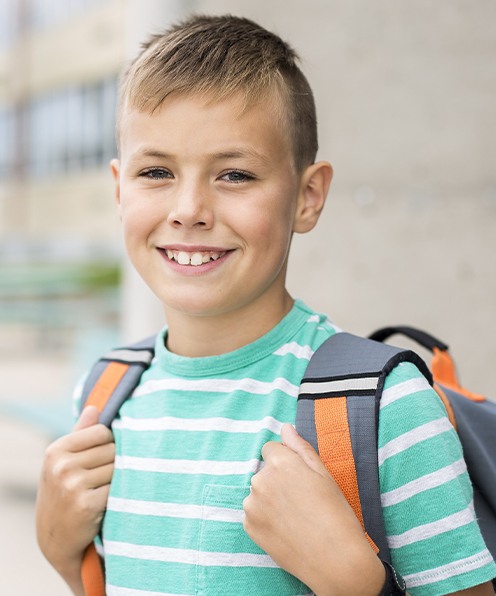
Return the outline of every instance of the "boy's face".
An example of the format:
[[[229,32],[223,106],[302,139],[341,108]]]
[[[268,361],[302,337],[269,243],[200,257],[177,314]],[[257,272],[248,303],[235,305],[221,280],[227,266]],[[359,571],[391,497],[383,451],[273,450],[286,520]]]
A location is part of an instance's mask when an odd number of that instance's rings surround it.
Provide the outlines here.
[[[121,123],[121,160],[112,162],[116,191],[126,244],[131,261],[149,286],[165,305],[168,318],[175,312],[196,316],[216,316],[228,313],[256,312],[263,308],[273,309],[284,308],[286,263],[300,194],[301,176],[294,170],[292,150],[279,118],[277,100],[268,100],[242,111],[242,98],[235,97],[217,102],[208,102],[197,96],[177,96],[167,99],[156,113],[149,114],[131,110],[124,114]]]

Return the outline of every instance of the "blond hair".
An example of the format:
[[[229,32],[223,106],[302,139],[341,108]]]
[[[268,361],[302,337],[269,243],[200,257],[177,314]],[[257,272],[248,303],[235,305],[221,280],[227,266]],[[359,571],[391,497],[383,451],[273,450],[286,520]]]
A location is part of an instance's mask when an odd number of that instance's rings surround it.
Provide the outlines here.
[[[282,100],[285,122],[293,148],[295,166],[299,170],[314,162],[318,147],[316,116],[313,94],[307,80],[297,65],[298,57],[295,51],[279,37],[246,18],[230,16],[197,16],[172,26],[163,33],[154,35],[142,46],[142,50],[122,77],[118,102],[117,131],[124,111],[130,109],[151,113],[158,109],[166,98],[172,94],[197,94],[221,100],[240,92],[244,94],[246,105],[252,105],[276,89]]]

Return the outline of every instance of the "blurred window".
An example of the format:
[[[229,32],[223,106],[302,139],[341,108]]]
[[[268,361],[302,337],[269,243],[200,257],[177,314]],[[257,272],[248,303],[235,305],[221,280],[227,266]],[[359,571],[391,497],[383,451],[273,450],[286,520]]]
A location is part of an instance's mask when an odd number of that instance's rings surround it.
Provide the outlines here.
[[[114,135],[116,83],[115,77],[95,84],[66,89],[44,95],[31,102],[29,106],[29,121],[27,128],[29,173],[33,176],[42,177],[74,171],[83,168],[90,168],[106,165],[116,152]]]
[[[103,151],[103,162],[108,163],[117,153],[115,133],[115,123],[116,113],[115,113],[117,98],[117,81],[114,77],[103,82],[102,87],[102,98],[101,96],[103,122],[102,129]]]
[[[101,0],[29,0],[28,6],[30,23],[33,28],[40,29],[48,28],[61,23],[77,16],[87,10],[99,4],[101,5]]]
[[[70,171],[82,168],[82,141],[84,125],[83,118],[83,96],[79,89],[68,89],[66,98],[67,104],[67,126],[66,149],[67,169]]]
[[[0,0],[0,48],[5,48],[11,45],[19,36],[22,30],[33,28],[38,30],[45,29],[61,24],[73,18],[77,18],[92,9],[102,5],[102,0]]]
[[[0,0],[0,47],[4,48],[10,46],[16,37],[19,23],[19,0]]]
[[[15,124],[16,120],[16,115],[14,109],[0,108],[0,179],[6,179],[11,177],[15,166],[16,154],[16,128]]]
[[[102,162],[103,147],[101,131],[103,122],[101,85],[95,85],[83,89],[83,133],[82,138],[83,160],[83,166],[92,167]]]

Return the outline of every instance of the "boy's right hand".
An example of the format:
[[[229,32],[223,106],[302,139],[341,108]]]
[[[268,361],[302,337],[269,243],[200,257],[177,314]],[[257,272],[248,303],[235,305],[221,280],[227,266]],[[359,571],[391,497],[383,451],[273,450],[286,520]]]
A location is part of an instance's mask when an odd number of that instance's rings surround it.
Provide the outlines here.
[[[244,527],[249,536],[281,567],[298,578],[318,595],[379,594],[384,583],[385,573],[383,565],[375,554],[366,538],[361,525],[336,482],[325,467],[314,448],[299,435],[291,424],[284,424],[281,431],[282,443],[272,441],[265,444],[261,452],[266,465],[252,478],[250,492],[243,504],[245,513]]]
[[[88,406],[83,411],[72,433],[58,439],[47,448],[44,459],[39,486],[36,510],[36,526],[39,546],[47,559],[64,578],[76,594],[81,592],[80,568],[83,555],[86,548],[98,534],[106,505],[114,466],[115,448],[112,432],[103,425],[98,423],[98,410],[93,406]]]

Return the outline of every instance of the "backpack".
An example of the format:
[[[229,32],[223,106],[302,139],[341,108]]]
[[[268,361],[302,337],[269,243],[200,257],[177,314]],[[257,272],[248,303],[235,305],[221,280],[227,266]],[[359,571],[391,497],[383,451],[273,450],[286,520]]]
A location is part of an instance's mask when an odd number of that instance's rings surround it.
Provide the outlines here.
[[[324,464],[334,478],[356,514],[373,549],[383,560],[390,561],[381,508],[377,452],[377,438],[379,405],[386,377],[401,361],[414,363],[436,391],[444,404],[451,422],[457,431],[463,447],[465,459],[474,490],[474,506],[483,537],[492,556],[496,558],[496,403],[461,387],[447,345],[425,332],[409,327],[389,327],[378,330],[367,339],[345,333],[337,333],[324,342],[311,358],[300,386],[295,426],[300,435],[315,448]],[[100,412],[100,422],[110,427],[122,404],[132,393],[145,369],[150,365],[154,354],[155,336],[141,342],[112,351],[99,360],[90,372],[83,388],[81,406],[96,405]],[[105,592],[103,572],[95,547],[92,543],[86,551],[82,567],[83,582],[87,596],[103,596]],[[394,334],[401,334],[415,341],[433,353],[431,372],[422,358],[412,351],[382,343]]]

